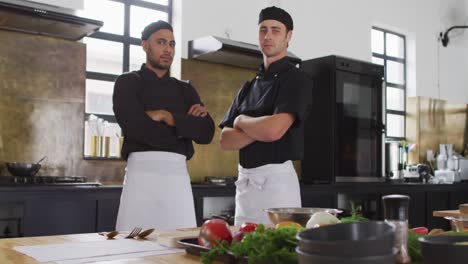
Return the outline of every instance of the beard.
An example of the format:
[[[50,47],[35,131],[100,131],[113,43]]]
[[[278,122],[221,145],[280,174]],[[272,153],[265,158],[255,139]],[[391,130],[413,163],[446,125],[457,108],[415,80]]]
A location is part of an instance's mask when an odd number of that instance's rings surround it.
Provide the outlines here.
[[[170,69],[172,63],[172,59],[169,63],[165,64],[162,63],[160,58],[155,59],[154,53],[152,49],[150,49],[148,53],[146,55],[147,62],[154,68],[162,70],[166,70]]]
[[[152,67],[157,69],[164,70],[168,70],[170,68],[171,64],[172,63],[166,64],[168,65],[162,64],[158,61],[160,60],[155,60],[149,57],[147,57],[147,60]]]

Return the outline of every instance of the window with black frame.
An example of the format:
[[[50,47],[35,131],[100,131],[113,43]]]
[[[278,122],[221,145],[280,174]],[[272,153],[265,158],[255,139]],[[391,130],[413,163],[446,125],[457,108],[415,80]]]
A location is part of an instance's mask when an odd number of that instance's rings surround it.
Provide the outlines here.
[[[372,62],[378,64],[385,66],[385,84],[386,84],[384,96],[385,108],[386,134],[387,140],[400,140],[405,139],[406,113],[406,40],[404,35],[380,28],[376,27],[372,27],[371,33],[372,49]]]
[[[141,47],[141,32],[146,25],[157,20],[163,20],[171,23],[172,5],[172,0],[84,0],[84,10],[80,12],[83,16],[97,19],[104,22],[104,26],[97,32],[83,39],[87,47],[85,115],[84,157],[88,159],[119,159],[121,144],[123,140],[120,127],[116,123],[112,108],[112,94],[115,80],[121,73],[139,69],[142,63],[146,61],[146,56]]]

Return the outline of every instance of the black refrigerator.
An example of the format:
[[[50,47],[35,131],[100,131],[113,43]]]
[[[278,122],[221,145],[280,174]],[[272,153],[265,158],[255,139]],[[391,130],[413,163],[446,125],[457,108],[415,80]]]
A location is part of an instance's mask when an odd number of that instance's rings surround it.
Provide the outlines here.
[[[384,67],[367,62],[336,56],[327,56],[319,58],[303,61],[299,67],[314,81],[314,86],[311,111],[304,125],[305,129],[304,158],[302,162],[301,181],[306,184],[344,182],[373,182],[384,181],[382,166],[383,149],[385,130],[383,122],[383,93]]]

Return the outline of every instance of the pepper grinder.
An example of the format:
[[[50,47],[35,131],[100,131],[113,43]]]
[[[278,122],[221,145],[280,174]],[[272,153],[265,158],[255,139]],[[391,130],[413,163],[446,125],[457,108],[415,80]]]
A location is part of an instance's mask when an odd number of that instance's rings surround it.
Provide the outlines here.
[[[411,260],[409,256],[407,247],[408,235],[408,213],[409,203],[410,197],[405,195],[388,195],[382,197],[384,213],[384,221],[395,227],[395,235],[394,246],[398,251],[396,258],[396,263],[402,264],[411,263]]]

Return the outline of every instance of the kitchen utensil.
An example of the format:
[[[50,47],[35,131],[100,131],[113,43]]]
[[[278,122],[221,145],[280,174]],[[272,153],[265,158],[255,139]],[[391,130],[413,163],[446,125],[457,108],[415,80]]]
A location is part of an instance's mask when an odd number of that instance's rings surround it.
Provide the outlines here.
[[[41,164],[41,162],[47,159],[47,156],[43,156],[40,160],[35,163],[37,164]]]
[[[393,253],[388,254],[384,255],[378,255],[362,257],[353,257],[355,258],[332,256],[325,256],[307,253],[302,251],[298,248],[296,248],[296,252],[298,255],[298,263],[301,264],[317,263],[324,264],[344,264],[342,263],[351,264],[395,264],[395,258]],[[337,249],[338,253],[340,249]]]
[[[97,234],[102,235],[107,237],[107,239],[112,239],[120,233],[117,231],[111,231],[109,232],[101,232]]]
[[[468,158],[460,158],[459,163],[459,171],[461,180],[464,181],[468,180]]]
[[[300,224],[305,227],[308,221],[313,214],[317,212],[321,212],[325,211],[335,216],[342,212],[341,210],[328,208],[271,208],[267,209],[262,210],[267,212],[270,220],[273,224],[277,224],[284,221],[292,221]]]
[[[26,177],[31,177],[35,175],[40,170],[41,166],[41,162],[46,159],[47,159],[47,156],[43,156],[38,162],[34,163],[29,163],[11,162],[7,162],[6,165],[8,170],[13,176]]]
[[[392,255],[394,242],[394,228],[390,225],[381,221],[373,221],[369,222],[359,222],[330,225],[312,229],[308,229],[302,232],[297,235],[298,243],[298,249],[308,254],[313,254],[319,256],[326,256],[344,258],[359,258],[371,256],[383,256]]]
[[[183,247],[182,245],[177,242],[183,239],[193,239],[193,238],[197,239],[197,236],[198,238],[200,231],[200,227],[195,227],[197,228],[186,228],[174,230],[157,230],[156,232],[156,236],[157,242],[161,245],[169,247]]]
[[[148,229],[144,231],[143,231],[136,236],[137,238],[142,239],[146,238],[148,236],[152,233],[153,233],[155,229],[153,228],[149,229]]]
[[[33,163],[27,163],[11,162],[7,162],[6,165],[8,170],[13,176],[26,177],[33,177],[38,172],[41,167],[41,164]]]
[[[134,238],[141,232],[142,228],[140,227],[134,227],[136,228],[132,228],[134,229],[125,237],[123,237],[127,239],[130,238]]]
[[[468,236],[445,236],[425,236],[418,239],[421,243],[421,250],[424,264],[433,264],[456,263],[467,263],[465,262],[468,258]]]
[[[408,230],[408,214],[410,197],[406,195],[401,195],[395,194],[393,195],[387,195],[382,197],[383,207],[384,211],[384,215],[383,215],[385,222],[391,224],[395,228],[394,237],[394,245],[398,252],[396,256],[396,263],[406,264],[407,263],[411,263],[411,259],[408,252],[408,236],[407,238]]]
[[[202,254],[200,253],[205,253],[209,251],[210,249],[206,247],[199,245],[198,242],[197,238],[189,238],[185,239],[181,239],[181,240],[176,243],[178,243],[178,247],[184,247],[187,254],[199,256]],[[228,252],[220,255],[218,255],[214,258],[221,263],[226,263],[247,264],[248,262],[248,258],[246,257],[237,260],[233,253]]]

